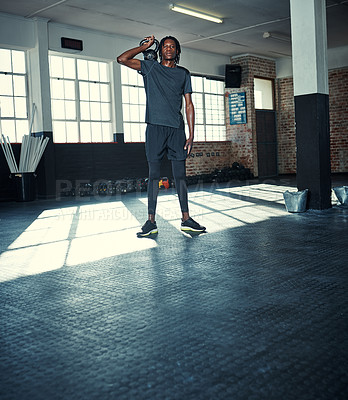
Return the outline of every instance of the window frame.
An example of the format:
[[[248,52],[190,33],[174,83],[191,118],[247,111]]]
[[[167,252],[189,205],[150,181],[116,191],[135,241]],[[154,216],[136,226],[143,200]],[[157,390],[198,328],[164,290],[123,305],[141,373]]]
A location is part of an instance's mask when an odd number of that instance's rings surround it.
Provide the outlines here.
[[[275,96],[274,83],[274,79],[271,78],[267,78],[258,76],[254,76],[253,86],[254,94],[254,100],[255,110],[259,110],[274,111],[275,109]],[[271,92],[272,90],[271,96],[272,104],[272,108],[258,108],[256,107],[255,90],[255,81],[256,79],[264,81],[267,81],[271,83]]]
[[[12,94],[3,94],[0,87],[0,108],[1,106],[1,98],[8,98],[12,104],[13,112],[13,116],[4,116],[1,112],[1,107],[0,110],[0,122],[1,134],[2,134],[10,139],[11,143],[21,143],[24,135],[28,135],[30,132],[29,119],[33,116],[34,109],[30,110],[29,105],[29,93],[28,70],[27,52],[24,50],[9,48],[5,48],[1,47],[0,50],[9,51],[10,53],[11,71],[8,70],[0,71],[0,75],[11,76],[11,88]],[[14,72],[14,62],[13,53],[18,52],[22,53],[24,64],[24,72]],[[15,77],[23,77],[24,82],[23,86],[25,93],[24,95],[16,95],[15,91]],[[16,115],[16,99],[24,99],[25,107],[25,116],[20,117]],[[3,130],[3,121],[13,121],[14,132],[9,132]],[[23,132],[19,133],[19,129],[23,130]],[[22,126],[20,126],[20,122],[22,122]]]
[[[190,75],[194,78],[195,77],[202,78],[203,88],[203,92],[197,92],[193,90],[192,95],[193,98],[195,93],[202,94],[203,123],[202,124],[195,122],[195,132],[198,126],[204,126],[204,140],[196,137],[195,141],[202,142],[222,142],[227,141],[226,118],[226,112],[225,91],[224,78],[222,77],[203,74],[193,73]],[[223,110],[219,111],[223,113],[222,118],[222,123],[218,124],[210,123],[207,122],[207,96],[218,96],[222,98]],[[205,81],[215,81],[223,83],[223,93],[214,93],[204,89]],[[207,127],[213,127],[218,126],[223,128],[222,137],[216,138],[207,138]],[[196,110],[195,102],[193,101]],[[195,133],[195,137],[197,136]]]
[[[145,143],[145,135],[146,125],[145,121],[146,99],[146,95],[142,75],[137,71],[123,65],[120,65],[121,77],[122,105],[122,117],[123,125],[124,143]],[[124,94],[127,89],[128,93],[127,97],[130,98],[130,91],[133,89],[137,90],[138,94],[138,99],[140,99],[140,92],[143,91],[143,98],[145,99],[144,103],[137,102],[137,103],[126,102]],[[137,107],[138,120],[131,118],[131,111],[130,113],[132,107]],[[133,125],[136,127],[137,132],[135,136],[137,140],[132,140],[132,134],[129,128]],[[125,115],[128,113],[125,107],[129,107],[129,114],[130,118],[126,120]],[[133,75],[137,77],[132,83],[129,75]]]
[[[114,141],[112,129],[113,119],[112,109],[113,105],[112,88],[112,83],[109,62],[102,60],[93,60],[86,58],[69,56],[65,54],[51,52],[49,55],[49,73],[51,93],[51,98],[52,112],[51,112],[54,142],[62,144],[67,143],[110,143]],[[65,108],[67,102],[74,102],[74,117],[67,118],[66,111],[66,107],[64,118],[56,118],[54,114],[55,113],[53,103],[61,100]],[[89,77],[81,79],[79,65],[83,63],[87,63],[87,76],[89,74],[88,70],[90,63],[98,63],[98,80]],[[56,76],[51,65],[53,57],[58,57],[62,59],[63,71],[62,75]],[[64,76],[64,59],[74,60],[74,70],[73,77],[69,76]],[[64,93],[63,97],[54,97],[53,88],[53,82],[58,82],[63,81]],[[65,97],[65,84],[69,82],[74,82],[74,99]],[[99,92],[99,100],[90,99],[90,87],[94,84],[99,85],[97,89]],[[60,123],[64,128],[64,141],[55,136],[55,128]],[[95,104],[99,106],[99,118],[92,118],[91,105]],[[82,97],[81,84],[86,84],[89,98],[87,100]],[[107,86],[107,101],[102,101],[101,94],[102,85]],[[88,106],[89,112],[89,119],[83,116],[82,106],[85,102]],[[100,64],[104,64],[106,76],[106,80],[100,79]],[[72,141],[71,132],[69,138],[68,124],[74,127],[76,138]],[[108,119],[103,119],[102,114],[102,105],[107,105]],[[88,125],[88,132],[83,131],[83,125]],[[97,127],[97,133],[92,131]],[[88,134],[88,138],[83,137]],[[107,130],[105,133],[104,128]]]

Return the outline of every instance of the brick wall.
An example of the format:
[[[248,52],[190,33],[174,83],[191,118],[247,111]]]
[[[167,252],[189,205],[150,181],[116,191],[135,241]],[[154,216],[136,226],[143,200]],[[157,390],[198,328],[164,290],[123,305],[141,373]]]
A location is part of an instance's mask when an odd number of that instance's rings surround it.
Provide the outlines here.
[[[278,162],[278,170],[279,174],[291,174],[296,172],[296,147],[294,103],[293,82],[292,76],[288,78],[280,79],[276,80],[276,93],[277,123]]]
[[[254,103],[254,77],[271,79],[275,79],[276,75],[276,66],[274,60],[247,55],[246,56],[232,57],[230,63],[240,65],[242,69],[241,86],[237,89],[226,89],[226,113],[227,139],[231,141],[231,157],[236,161],[242,164],[246,167],[250,169],[252,173],[256,176],[258,175],[258,170],[256,136],[256,119]],[[228,94],[239,92],[246,92],[247,124],[234,125],[230,125],[228,111]]]
[[[186,163],[187,176],[190,176],[204,174],[212,172],[216,169],[220,169],[231,166],[234,161],[231,157],[230,146],[230,142],[194,142],[194,145],[191,154]]]
[[[329,102],[330,112],[330,140],[331,162],[331,168],[332,172],[348,172],[348,68],[331,70],[329,73],[329,92],[330,98]]]
[[[331,172],[336,173],[348,171],[348,99],[347,95],[348,91],[348,68],[342,68],[329,71],[329,82],[330,134]],[[278,153],[278,166],[280,174],[296,173],[296,148],[295,125],[294,107],[293,78],[286,78],[278,79],[276,83],[277,123]]]

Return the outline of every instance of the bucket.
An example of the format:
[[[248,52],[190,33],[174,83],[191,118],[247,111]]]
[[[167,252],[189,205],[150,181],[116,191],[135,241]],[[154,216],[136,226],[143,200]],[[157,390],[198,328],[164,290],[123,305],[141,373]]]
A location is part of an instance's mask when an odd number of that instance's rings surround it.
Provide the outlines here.
[[[35,174],[32,172],[27,172],[23,173],[18,173],[14,174],[15,183],[17,196],[16,200],[22,202],[35,200]]]
[[[340,187],[334,187],[333,190],[339,202],[343,205],[348,205],[348,186],[342,186]]]
[[[283,193],[283,196],[285,201],[285,205],[288,212],[295,213],[305,212],[306,210],[307,199],[308,189],[306,189],[301,191],[295,192],[291,192],[287,191]]]

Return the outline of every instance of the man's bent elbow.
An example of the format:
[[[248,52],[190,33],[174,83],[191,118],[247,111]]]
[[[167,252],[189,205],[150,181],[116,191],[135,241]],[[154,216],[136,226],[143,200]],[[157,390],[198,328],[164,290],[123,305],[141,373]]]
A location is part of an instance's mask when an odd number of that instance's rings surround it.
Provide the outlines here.
[[[124,65],[125,60],[122,56],[118,56],[117,59],[117,63]]]

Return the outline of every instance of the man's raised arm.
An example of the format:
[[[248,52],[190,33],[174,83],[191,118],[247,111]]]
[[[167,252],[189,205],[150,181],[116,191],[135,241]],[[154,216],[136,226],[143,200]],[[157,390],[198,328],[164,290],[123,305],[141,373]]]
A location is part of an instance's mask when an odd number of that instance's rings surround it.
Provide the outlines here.
[[[153,45],[154,41],[154,35],[150,36],[144,38],[148,41],[145,42],[140,46],[131,49],[126,51],[119,56],[117,58],[117,62],[128,67],[136,70],[140,70],[141,68],[141,64],[140,60],[133,58],[138,54],[143,52]]]

